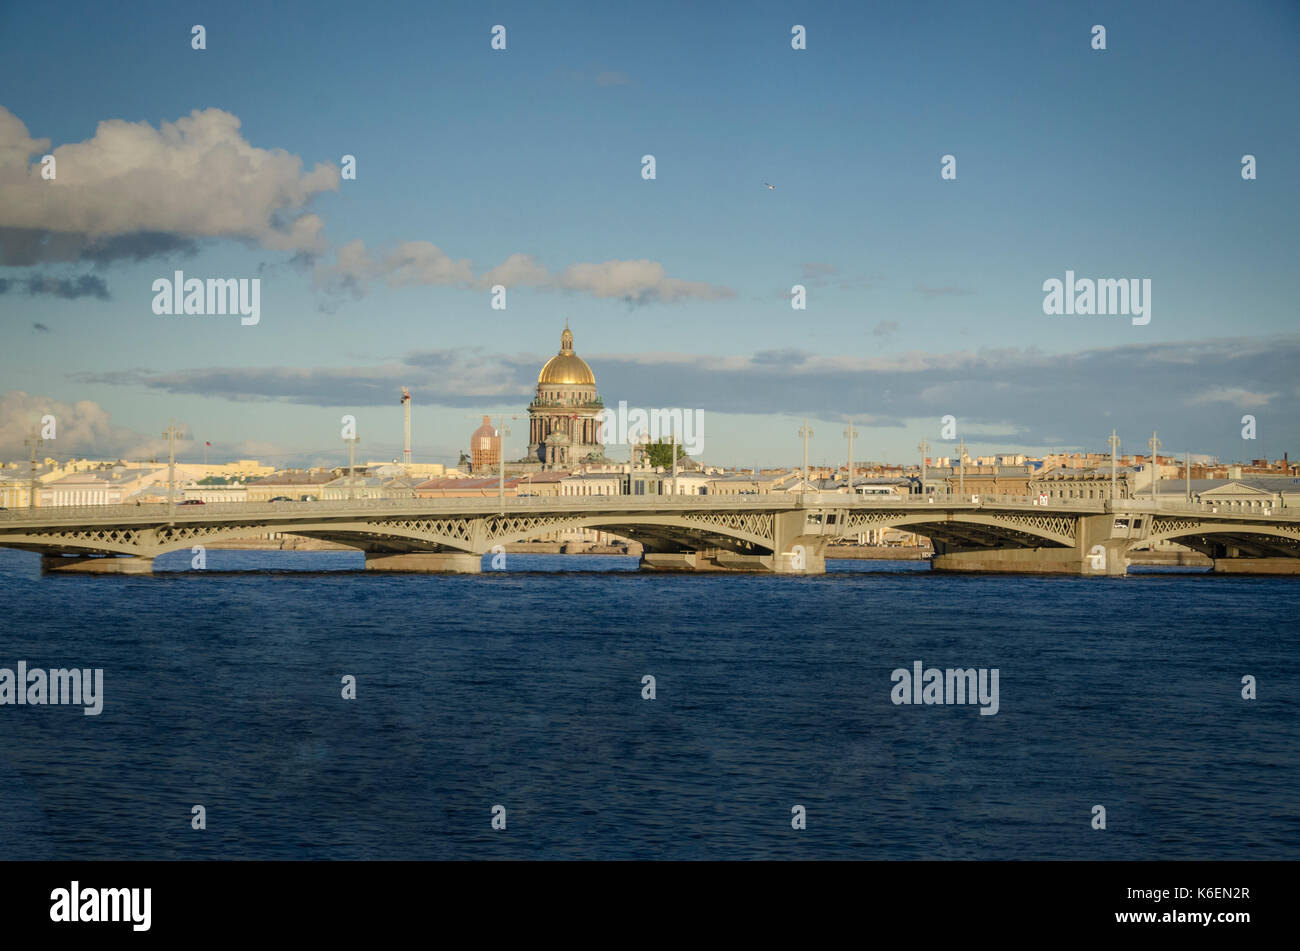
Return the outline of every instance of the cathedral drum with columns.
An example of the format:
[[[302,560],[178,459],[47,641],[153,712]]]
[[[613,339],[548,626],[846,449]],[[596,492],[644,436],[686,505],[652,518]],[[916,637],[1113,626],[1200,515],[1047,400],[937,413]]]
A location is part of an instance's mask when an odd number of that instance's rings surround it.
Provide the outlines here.
[[[566,322],[559,353],[546,363],[539,374],[536,395],[528,408],[530,424],[529,460],[540,462],[543,468],[569,469],[585,462],[604,461],[604,449],[599,419],[604,408],[602,398],[597,394],[594,376],[588,364],[573,351],[573,335]]]

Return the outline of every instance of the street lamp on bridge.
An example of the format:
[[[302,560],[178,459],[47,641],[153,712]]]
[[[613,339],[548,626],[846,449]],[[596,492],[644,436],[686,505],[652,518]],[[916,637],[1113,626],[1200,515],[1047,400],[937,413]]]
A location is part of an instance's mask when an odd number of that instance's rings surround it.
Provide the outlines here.
[[[37,426],[33,426],[30,436],[24,441],[24,445],[30,449],[29,489],[29,497],[28,508],[33,510],[36,506],[36,501],[38,480],[36,474],[36,457],[37,449],[43,447],[45,441],[40,438],[40,431]]]
[[[1117,453],[1121,443],[1119,438],[1115,429],[1112,429],[1112,433],[1108,440],[1110,448],[1111,462],[1111,480],[1112,494],[1111,498],[1113,502],[1118,498],[1117,489]]]
[[[932,447],[924,437],[917,447],[921,455],[920,464],[921,486],[921,493],[924,498],[926,495],[926,471],[928,452]]]
[[[966,451],[964,443],[964,439],[959,441],[958,451],[959,463],[959,495],[964,499],[964,477],[965,459]]]
[[[506,425],[506,419],[515,420],[519,418],[516,414],[509,417],[502,415],[498,426],[499,450],[500,457],[499,496],[501,508],[501,514],[505,515],[505,498],[504,491],[506,458],[505,447],[505,437],[511,434],[511,430]]]
[[[849,420],[848,429],[844,430],[844,434],[848,439],[848,462],[847,481],[848,493],[851,498],[853,494],[853,440],[855,436],[860,435],[854,430],[852,418]]]
[[[349,453],[348,481],[349,491],[348,493],[350,501],[355,499],[355,479],[354,468],[355,446],[359,441],[359,435],[354,435],[350,437],[344,435],[343,440],[348,443]]]
[[[801,494],[806,494],[808,475],[808,438],[814,434],[812,429],[808,425],[806,417],[797,434],[803,438],[803,470],[802,477]]]
[[[163,438],[168,439],[169,456],[168,500],[169,512],[169,518],[174,516],[174,479],[175,457],[174,446],[175,440],[182,437],[182,433],[174,426],[174,420],[170,420],[168,429],[161,434]]]
[[[1151,467],[1151,498],[1154,503],[1156,500],[1156,483],[1158,475],[1158,466],[1157,457],[1158,449],[1163,445],[1158,439],[1156,431],[1153,431],[1152,437],[1148,442],[1151,452],[1150,469]]]

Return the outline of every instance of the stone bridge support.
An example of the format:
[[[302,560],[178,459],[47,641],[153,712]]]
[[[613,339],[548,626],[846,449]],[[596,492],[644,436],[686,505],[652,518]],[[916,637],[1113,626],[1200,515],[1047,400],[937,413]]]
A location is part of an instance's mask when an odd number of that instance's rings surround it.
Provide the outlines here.
[[[949,552],[940,552],[938,542],[931,566],[936,571],[1022,573],[1031,574],[1061,574],[1083,576],[1123,576],[1130,562],[1125,550],[1132,544],[1130,527],[1117,528],[1113,515],[1079,516],[1075,529],[1076,539],[1073,547],[1003,548]]]
[[[41,574],[111,574],[115,575],[132,574],[153,574],[153,558],[134,556],[110,556],[42,554],[41,559]]]
[[[844,518],[844,512],[822,512],[812,513],[802,510],[779,514],[774,520],[774,552],[771,571],[781,574],[824,574],[826,570],[825,551],[829,539],[838,533],[834,526]]]
[[[412,552],[400,553],[366,552],[365,557],[365,567],[369,572],[374,570],[416,573],[447,573],[476,574],[481,573],[483,555],[460,552]]]
[[[1288,557],[1252,557],[1231,556],[1213,559],[1212,573],[1225,574],[1274,575],[1300,575],[1300,558]]]
[[[771,551],[751,554],[719,548],[665,552],[656,552],[647,548],[642,555],[641,566],[643,570],[677,571],[722,571],[812,575],[825,573],[825,551],[827,542],[836,532],[835,527],[843,513],[809,512],[800,509],[773,514]]]

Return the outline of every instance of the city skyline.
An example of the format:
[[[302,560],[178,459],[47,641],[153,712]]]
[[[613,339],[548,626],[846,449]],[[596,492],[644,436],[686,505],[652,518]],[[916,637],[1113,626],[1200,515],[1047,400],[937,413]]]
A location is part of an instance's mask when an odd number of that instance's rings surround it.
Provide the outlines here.
[[[1212,4],[1182,5],[1178,21],[1104,2],[1082,13],[1005,2],[913,22],[891,9],[760,4],[742,20],[670,3],[634,31],[612,10],[557,17],[521,5],[440,11],[436,36],[418,4],[393,5],[385,18],[308,17],[299,3],[257,13],[178,14],[148,3],[121,15],[74,4],[82,29],[68,36],[30,10],[0,10],[0,305],[10,337],[0,390],[0,457],[23,458],[27,430],[45,412],[60,417],[60,456],[156,456],[169,418],[194,438],[178,452],[302,464],[338,462],[338,416],[353,412],[369,458],[401,456],[400,386],[411,389],[416,458],[454,463],[467,438],[465,413],[521,413],[566,318],[608,404],[704,410],[706,463],[742,466],[797,463],[802,419],[814,428],[810,460],[828,464],[847,455],[841,430],[854,419],[859,457],[907,463],[922,437],[936,445],[944,417],[971,453],[1102,450],[1113,427],[1135,453],[1156,428],[1169,451],[1245,460],[1296,453],[1299,344],[1292,290],[1297,68],[1287,42],[1300,16],[1289,4],[1253,4],[1224,19]],[[261,320],[155,315],[152,283],[179,270],[192,277],[261,280]],[[1045,315],[1043,283],[1071,273],[1090,278],[1151,280],[1150,319]],[[168,85],[139,83],[133,57],[168,69]],[[190,24],[206,17],[206,50],[191,48]],[[1107,24],[1107,49],[1090,48],[1092,24]],[[490,308],[492,284],[508,286],[506,310]],[[491,26],[508,27],[507,49],[491,50]],[[806,25],[807,49],[791,49],[791,24]],[[807,288],[807,310],[790,308],[792,285]],[[55,180],[40,179],[42,155],[58,158]],[[319,57],[341,65],[326,81],[311,64]],[[1242,179],[1244,154],[1258,159],[1258,179]],[[356,156],[356,180],[340,177],[342,156]],[[1243,415],[1256,417],[1256,440],[1241,439]],[[955,156],[956,180],[941,179],[942,156]],[[54,187],[77,189],[77,202],[50,199]],[[655,155],[657,178],[641,178],[645,154]],[[434,108],[412,105],[420,89]]]
[[[0,574],[8,607],[0,673],[0,833],[15,881],[0,900],[9,930],[242,934],[374,932],[430,920],[424,871],[458,860],[492,861],[493,883],[534,863],[706,862],[888,862],[885,916],[910,936],[938,906],[940,941],[994,919],[1003,930],[1120,933],[1158,923],[1248,937],[1275,918],[1271,869],[1293,858],[1300,710],[1288,689],[1300,555],[1300,337],[1295,279],[1300,197],[1300,1],[784,0],[632,3],[313,0],[27,4],[0,2]]]

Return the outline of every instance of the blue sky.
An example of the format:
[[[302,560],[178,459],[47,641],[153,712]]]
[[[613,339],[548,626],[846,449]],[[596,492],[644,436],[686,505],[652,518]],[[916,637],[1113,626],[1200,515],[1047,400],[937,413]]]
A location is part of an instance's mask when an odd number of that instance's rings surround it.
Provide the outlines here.
[[[56,453],[149,453],[170,417],[221,454],[337,462],[339,414],[356,413],[368,457],[393,457],[400,447],[399,385],[414,389],[416,457],[453,462],[480,413],[523,413],[537,368],[555,349],[566,317],[608,403],[705,409],[706,461],[731,464],[798,462],[798,419],[814,419],[813,459],[842,459],[844,419],[859,418],[858,457],[904,461],[923,435],[943,454],[938,417],[951,413],[974,450],[1101,449],[1113,425],[1133,450],[1157,427],[1168,448],[1245,459],[1300,449],[1295,291],[1300,7],[1292,3],[1123,3],[348,4],[66,3],[56,19],[29,5],[0,2],[0,106],[59,157],[58,185],[74,189],[91,159],[107,218],[66,211],[23,217],[42,152],[14,158],[12,122],[0,204],[0,308],[9,345],[0,356],[0,456],[21,455],[21,434],[44,410],[70,417]],[[223,143],[185,143],[200,179],[174,171],[165,149],[115,147],[98,123],[176,123],[200,109],[237,117],[236,139],[302,166],[276,172],[260,207],[248,180],[224,182]],[[154,315],[151,282],[180,268],[189,276],[262,278],[261,323]],[[1043,315],[1043,281],[1078,276],[1152,280],[1152,321]],[[518,254],[560,286],[511,286],[506,311],[492,311],[482,277]],[[626,274],[563,281],[565,269],[608,262],[655,262],[666,281],[621,293]],[[431,242],[443,256],[402,284],[384,259],[415,242]],[[364,248],[368,276],[341,294],[329,289],[345,247]],[[295,192],[305,177],[355,154],[358,178]],[[89,275],[100,293],[73,297],[43,292]],[[51,239],[90,228],[89,242],[56,256]],[[319,216],[312,240],[289,239],[289,221]],[[790,309],[790,286],[808,287],[807,311]],[[1241,440],[1242,414],[1257,416],[1259,439]],[[941,155],[957,157],[957,180],[940,180]],[[206,26],[207,50],[190,49],[190,26]],[[807,27],[808,49],[791,50],[791,25]],[[1257,158],[1258,180],[1242,181],[1241,155]],[[489,30],[505,24],[508,49],[492,51]],[[1092,24],[1106,26],[1107,50],[1090,48]],[[657,179],[643,181],[640,158],[655,155]]]

